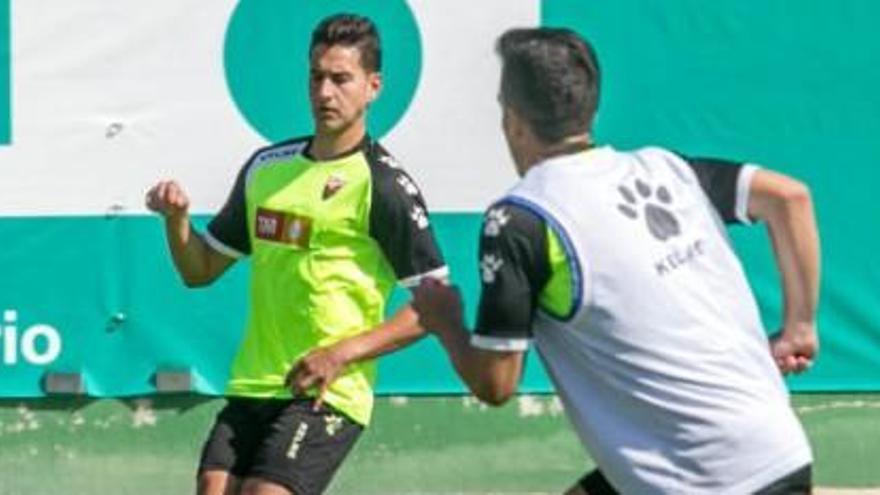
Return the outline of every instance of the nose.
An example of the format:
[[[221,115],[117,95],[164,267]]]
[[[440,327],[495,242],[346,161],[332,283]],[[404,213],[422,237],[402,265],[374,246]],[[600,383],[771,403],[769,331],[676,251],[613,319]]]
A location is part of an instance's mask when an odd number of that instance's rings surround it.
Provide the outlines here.
[[[326,101],[330,99],[332,95],[332,84],[329,78],[324,77],[314,81],[314,92],[316,97],[321,101]]]

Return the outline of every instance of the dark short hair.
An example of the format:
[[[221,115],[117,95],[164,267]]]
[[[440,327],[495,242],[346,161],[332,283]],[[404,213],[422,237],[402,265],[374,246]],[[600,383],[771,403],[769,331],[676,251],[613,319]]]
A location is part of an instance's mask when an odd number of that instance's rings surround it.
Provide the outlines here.
[[[329,47],[334,45],[351,46],[357,47],[360,53],[361,65],[366,71],[377,72],[381,70],[381,51],[379,34],[377,28],[371,20],[365,17],[352,14],[343,13],[324,18],[313,31],[309,53],[312,54],[319,45]]]
[[[598,106],[600,87],[600,69],[594,50],[588,42],[571,30],[559,28],[519,28],[506,31],[497,41],[496,50],[503,63],[501,92],[500,96],[502,104],[512,107],[530,126],[537,137],[548,143],[555,143],[569,136],[589,132]]]

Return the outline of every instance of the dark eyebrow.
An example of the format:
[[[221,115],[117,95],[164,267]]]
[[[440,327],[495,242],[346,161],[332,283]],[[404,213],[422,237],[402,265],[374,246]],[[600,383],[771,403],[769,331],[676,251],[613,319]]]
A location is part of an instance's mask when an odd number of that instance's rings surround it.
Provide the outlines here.
[[[321,75],[326,75],[331,77],[340,76],[349,76],[353,74],[348,71],[342,71],[322,70],[314,68],[310,68],[310,76]]]

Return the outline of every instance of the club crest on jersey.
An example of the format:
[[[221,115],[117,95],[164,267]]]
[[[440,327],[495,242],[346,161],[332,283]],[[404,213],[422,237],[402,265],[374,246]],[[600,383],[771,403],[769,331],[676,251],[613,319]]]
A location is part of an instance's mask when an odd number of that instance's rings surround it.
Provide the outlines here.
[[[344,179],[338,176],[333,175],[329,177],[324,187],[322,194],[322,199],[326,200],[330,198],[336,194],[346,183]]]
[[[258,208],[255,225],[255,236],[259,239],[292,245],[303,248],[308,248],[310,239],[312,227],[312,218],[287,212],[276,211],[265,208]]]

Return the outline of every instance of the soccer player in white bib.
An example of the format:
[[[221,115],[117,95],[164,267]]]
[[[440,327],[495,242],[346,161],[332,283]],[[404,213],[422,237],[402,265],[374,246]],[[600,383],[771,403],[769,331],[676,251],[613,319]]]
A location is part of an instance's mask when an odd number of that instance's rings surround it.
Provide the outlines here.
[[[626,152],[593,143],[590,132],[599,97],[600,70],[591,45],[570,30],[542,28],[511,30],[499,38],[497,49],[503,64],[500,94],[504,134],[521,180],[486,212],[479,246],[482,289],[475,332],[471,337],[463,325],[461,302],[456,290],[439,282],[423,281],[413,301],[422,323],[438,335],[459,375],[479,398],[495,406],[506,402],[517,390],[525,351],[534,343],[563,402],[568,417],[598,467],[569,489],[569,493],[686,494],[805,493],[810,492],[812,455],[805,433],[791,408],[782,374],[807,370],[818,351],[816,316],[819,272],[818,235],[809,190],[798,181],[751,164],[684,156],[658,147]],[[725,231],[725,224],[761,222],[768,229],[780,275],[785,317],[778,335],[767,339],[753,294]]]

